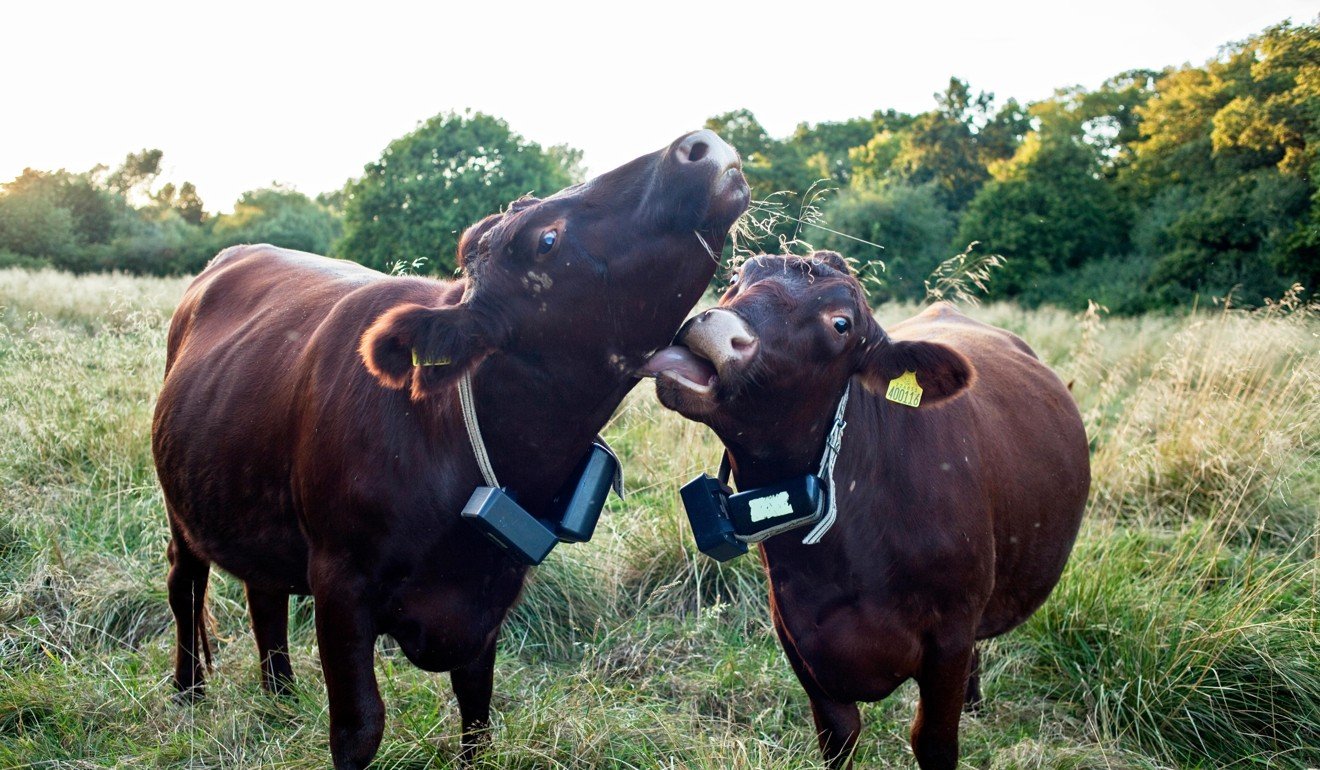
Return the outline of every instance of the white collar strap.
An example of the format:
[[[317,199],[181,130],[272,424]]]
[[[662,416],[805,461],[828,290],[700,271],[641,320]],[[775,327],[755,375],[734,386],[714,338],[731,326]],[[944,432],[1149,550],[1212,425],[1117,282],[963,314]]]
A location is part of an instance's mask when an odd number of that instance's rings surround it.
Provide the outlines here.
[[[462,416],[474,455],[486,486],[500,488],[478,422],[472,388],[472,379],[471,370],[467,370],[459,380],[459,393]],[[615,470],[611,485],[616,494],[622,499],[625,495],[624,477],[621,463],[615,453],[599,434],[594,441],[613,457],[615,462]]]
[[[487,486],[495,488],[500,487],[495,474],[478,423],[472,389],[471,370],[464,372],[459,382],[459,394],[463,419],[473,451],[483,478]]]
[[[818,475],[826,482],[828,499],[826,512],[822,518],[803,539],[802,543],[808,545],[817,544],[833,525],[837,518],[837,497],[834,476],[834,466],[841,449],[841,442],[846,423],[845,416],[851,385],[850,379],[837,406],[820,464]]]

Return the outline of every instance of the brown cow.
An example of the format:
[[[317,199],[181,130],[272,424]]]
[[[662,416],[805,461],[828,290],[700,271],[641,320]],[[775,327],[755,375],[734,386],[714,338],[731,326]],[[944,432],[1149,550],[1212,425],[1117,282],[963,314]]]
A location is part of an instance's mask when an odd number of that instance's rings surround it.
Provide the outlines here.
[[[680,346],[661,351],[649,365],[661,403],[711,427],[724,443],[737,485],[745,490],[816,471],[837,406],[847,386],[846,429],[834,473],[838,519],[816,545],[805,545],[803,528],[772,536],[760,545],[771,589],[769,609],[784,652],[810,699],[821,749],[832,767],[848,766],[861,728],[857,702],[881,700],[910,677],[919,684],[920,702],[910,739],[921,768],[955,768],[960,709],[979,699],[975,641],[1002,634],[1022,623],[1046,599],[1064,568],[1078,529],[1089,487],[1088,445],[1078,411],[1067,389],[1020,338],[939,304],[885,332],[874,319],[859,283],[838,254],[819,252],[811,258],[763,256],[746,262],[716,308],[694,319],[679,334]],[[890,382],[911,371],[924,392],[916,408],[885,398]]]
[[[318,643],[330,704],[331,750],[336,768],[361,768],[375,755],[383,733],[384,712],[373,671],[373,643],[381,633],[394,637],[411,662],[429,671],[450,671],[462,719],[464,759],[486,737],[497,633],[523,585],[526,570],[459,515],[481,478],[460,414],[455,385],[465,371],[473,372],[476,412],[497,475],[529,512],[543,509],[586,453],[595,435],[636,381],[635,371],[656,348],[666,345],[709,281],[729,227],[747,206],[748,190],[736,152],[710,131],[698,131],[586,183],[541,200],[524,199],[467,230],[458,254],[466,279],[452,282],[387,276],[351,263],[264,246],[235,247],[220,253],[188,289],[170,324],[165,381],[154,418],[153,449],[171,526],[169,596],[177,625],[175,684],[185,696],[202,692],[201,652],[210,658],[202,612],[211,563],[244,581],[266,689],[279,692],[291,678],[286,631],[289,594],[313,594]]]

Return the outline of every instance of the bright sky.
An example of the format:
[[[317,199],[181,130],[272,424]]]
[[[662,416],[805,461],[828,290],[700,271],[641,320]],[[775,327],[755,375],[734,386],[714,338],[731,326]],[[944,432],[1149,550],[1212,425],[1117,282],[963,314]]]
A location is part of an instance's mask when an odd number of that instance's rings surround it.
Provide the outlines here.
[[[844,119],[891,107],[910,112],[926,110],[952,74],[967,79],[975,89],[1028,101],[1048,97],[1057,86],[1092,86],[1125,69],[1205,62],[1222,46],[1288,17],[1302,23],[1315,19],[1315,0],[1110,0],[1098,3],[927,0],[907,3],[819,0],[794,3],[624,0],[595,4],[572,0],[399,3],[377,0],[340,11],[331,2],[97,2],[82,4],[46,0],[3,4],[0,25],[0,180],[9,180],[25,168],[85,170],[99,162],[115,166],[130,151],[155,146],[165,151],[166,180],[193,180],[209,210],[227,210],[242,191],[279,181],[311,194],[340,187],[389,143],[438,111],[471,108],[502,116],[518,133],[543,144],[568,143],[581,149],[593,175],[666,143],[716,113],[747,106],[776,137],[788,134],[797,123]]]

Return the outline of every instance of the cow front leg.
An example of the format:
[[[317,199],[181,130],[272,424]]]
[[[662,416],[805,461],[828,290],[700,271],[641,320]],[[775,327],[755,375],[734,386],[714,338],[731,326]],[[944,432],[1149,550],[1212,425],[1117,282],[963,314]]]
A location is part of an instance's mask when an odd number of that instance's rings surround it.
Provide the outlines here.
[[[384,727],[384,709],[374,673],[374,644],[377,634],[369,599],[359,578],[339,579],[318,576],[314,566],[310,574],[315,605],[315,621],[320,655],[329,703],[331,753],[335,770],[362,770],[375,755],[382,739]],[[333,574],[333,567],[322,572]]]
[[[831,700],[823,697],[813,696],[809,693],[810,704],[817,733],[818,743],[824,759],[832,770],[841,770],[852,767],[852,758],[860,733],[860,713],[856,703],[848,703]]]
[[[278,695],[288,694],[293,680],[293,676],[288,651],[288,639],[287,635],[289,595],[282,591],[272,591],[259,588],[247,582],[245,586],[251,623],[256,641],[261,669],[261,684],[266,691]]]
[[[829,698],[815,681],[783,626],[777,608],[772,603],[772,621],[785,656],[808,696],[819,746],[823,756],[831,770],[841,770],[852,766],[852,758],[861,730],[860,713],[856,703],[841,702]]]
[[[964,709],[967,713],[978,714],[981,710],[983,697],[981,689],[981,654],[979,646],[974,646],[965,696]]]
[[[498,634],[495,633],[477,658],[470,663],[450,672],[451,684],[457,700],[462,724],[460,763],[466,766],[472,763],[490,739],[490,705],[493,688],[493,676]]]
[[[966,638],[931,641],[925,646],[921,672],[918,677],[920,696],[917,712],[911,731],[911,744],[919,766],[923,770],[953,770],[957,767],[959,752],[958,734],[962,708],[966,698],[970,668],[973,656],[974,643],[969,634]]]

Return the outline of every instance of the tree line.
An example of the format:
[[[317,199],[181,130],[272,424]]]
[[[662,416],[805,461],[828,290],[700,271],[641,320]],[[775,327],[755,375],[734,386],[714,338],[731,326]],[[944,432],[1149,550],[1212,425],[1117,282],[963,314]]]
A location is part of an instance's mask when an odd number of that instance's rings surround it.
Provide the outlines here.
[[[935,98],[936,108],[916,116],[888,110],[841,123],[802,124],[786,139],[772,139],[749,111],[734,111],[708,122],[743,152],[754,191],[762,199],[773,191],[802,191],[824,178],[835,192],[813,197],[786,193],[766,246],[800,237],[866,261],[884,260],[879,292],[913,300],[924,295],[923,279],[942,261],[976,240],[979,251],[1003,255],[1006,264],[992,279],[992,294],[1083,308],[1090,297],[1117,311],[1135,312],[1229,294],[1248,304],[1281,294],[1295,281],[1314,289],[1320,270],[1320,26],[1283,23],[1228,47],[1203,66],[1121,72],[1094,89],[1061,88],[1051,98],[1024,106],[1011,99],[1001,103],[956,78]],[[883,250],[796,221],[801,219],[884,246]]]
[[[888,109],[843,122],[801,123],[789,137],[772,138],[749,110],[734,110],[706,121],[742,153],[756,203],[741,236],[741,248],[770,251],[813,246],[838,250],[872,269],[878,299],[924,297],[924,279],[944,260],[978,241],[977,252],[1005,257],[991,284],[992,295],[1077,307],[1092,298],[1118,312],[1136,312],[1228,295],[1245,304],[1280,294],[1296,281],[1314,288],[1320,269],[1320,25],[1284,23],[1227,46],[1205,65],[1118,73],[1093,90],[1072,86],[1034,104],[1001,101],[955,77],[927,112],[910,114]],[[276,186],[245,192],[230,214],[209,215],[192,184],[158,185],[160,150],[130,154],[118,168],[99,167],[83,173],[27,171],[0,190],[0,265],[52,266],[75,271],[196,272],[220,248],[238,242],[264,242],[350,258],[383,270],[406,266],[447,275],[463,228],[525,193],[547,193],[582,179],[581,152],[565,146],[543,147],[516,134],[498,117],[469,112],[439,114],[391,144],[342,189],[313,198]]]

